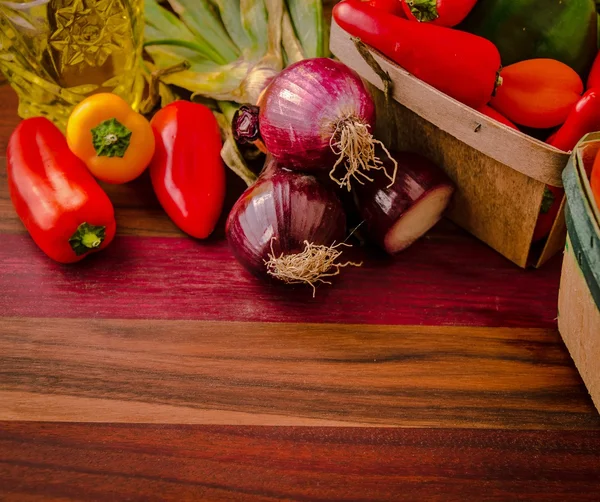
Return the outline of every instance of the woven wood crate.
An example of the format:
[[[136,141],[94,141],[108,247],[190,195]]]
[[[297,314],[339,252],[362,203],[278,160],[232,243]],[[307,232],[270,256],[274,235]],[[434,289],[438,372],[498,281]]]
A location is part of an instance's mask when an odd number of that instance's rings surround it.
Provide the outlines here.
[[[565,247],[566,228],[562,207],[544,246],[532,246],[532,239],[542,203],[545,185],[562,187],[561,174],[569,158],[569,154],[497,122],[446,95],[416,78],[373,49],[371,54],[393,82],[393,102],[387,103],[383,94],[384,83],[359,53],[349,35],[333,22],[331,32],[330,47],[333,54],[360,75],[373,92],[377,107],[377,135],[395,149],[414,151],[422,154],[441,166],[456,184],[458,189],[448,213],[449,218],[521,267],[532,265],[538,267]]]
[[[585,137],[577,147],[563,175],[567,201],[565,211],[568,234],[563,265],[559,297],[559,330],[568,349],[596,406],[600,411],[600,213],[594,203],[588,176],[595,158],[600,148],[600,133],[595,133]]]

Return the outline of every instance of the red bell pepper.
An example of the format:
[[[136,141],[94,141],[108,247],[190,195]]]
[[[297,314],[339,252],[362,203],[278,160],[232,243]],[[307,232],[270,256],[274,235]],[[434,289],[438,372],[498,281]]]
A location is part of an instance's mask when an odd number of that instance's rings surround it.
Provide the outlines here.
[[[402,0],[402,5],[407,18],[413,20],[449,27],[453,27],[459,24],[466,18],[477,2],[477,0]]]
[[[500,55],[496,47],[486,39],[461,31],[425,23],[412,22],[373,8],[357,0],[347,0],[336,5],[333,10],[333,17],[342,29],[378,50],[421,80],[454,98],[474,108],[478,108],[490,101],[497,84],[500,67]]]
[[[405,18],[406,17],[402,6],[402,0],[360,0],[366,3],[375,8],[391,13],[391,14]]]
[[[477,111],[513,129],[519,130],[517,126],[504,116],[500,113],[487,105],[483,105],[483,106],[477,109]]]
[[[212,234],[222,210],[225,194],[225,170],[220,154],[222,146],[219,126],[211,110],[203,105],[186,101],[176,101],[160,110],[152,119],[151,124],[155,137],[156,148],[154,156],[150,164],[150,174],[153,187],[159,201],[168,215],[181,230],[196,238],[205,238]]]
[[[595,59],[592,67],[588,76],[586,87],[586,89],[600,88],[600,50]]]
[[[115,235],[116,227],[112,203],[84,164],[69,150],[66,139],[59,129],[46,118],[41,117],[23,120],[11,135],[7,151],[7,161],[8,181],[11,200],[19,217],[36,244],[51,258],[61,263],[77,262],[89,254],[103,249],[109,245]]]
[[[585,134],[596,131],[600,131],[600,88],[589,90],[583,95],[569,114],[565,122],[547,141],[547,143],[566,152],[572,151],[578,142]]]
[[[564,124],[546,140],[547,143],[564,151],[572,151],[580,139],[587,133],[600,130],[600,89],[591,89],[585,93],[568,116]],[[534,234],[534,241],[540,240],[548,235],[558,212],[564,192],[562,188],[547,186],[541,213]],[[600,186],[600,170],[599,168],[598,182]],[[597,191],[600,193],[599,185]]]

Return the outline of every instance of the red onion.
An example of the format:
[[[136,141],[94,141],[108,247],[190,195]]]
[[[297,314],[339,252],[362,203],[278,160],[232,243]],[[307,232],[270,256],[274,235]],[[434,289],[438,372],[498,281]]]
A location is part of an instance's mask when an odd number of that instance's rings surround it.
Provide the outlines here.
[[[268,160],[267,165],[256,183],[245,191],[233,207],[226,224],[226,234],[233,254],[244,267],[257,276],[274,278],[290,284],[301,283],[310,284],[314,288],[317,282],[327,283],[325,278],[339,273],[339,268],[351,264],[335,262],[341,254],[339,247],[345,234],[346,220],[342,205],[335,193],[321,184],[312,176],[278,168],[273,160]]]
[[[236,139],[242,142],[261,142],[281,165],[293,170],[310,171],[330,169],[330,177],[340,185],[349,189],[352,178],[361,183],[371,179],[367,173],[371,170],[379,170],[383,168],[381,160],[375,155],[375,145],[379,144],[385,149],[382,143],[372,137],[372,133],[375,123],[375,106],[371,96],[358,75],[342,63],[326,58],[317,58],[300,61],[286,68],[273,80],[260,97],[258,107],[244,106],[236,114],[233,120],[233,128]],[[391,181],[394,176],[388,175]]]
[[[415,153],[402,152],[393,154],[398,166],[395,182],[390,187],[385,177],[376,172],[374,182],[358,187],[354,193],[360,215],[365,222],[368,236],[392,255],[406,248],[423,235],[438,222],[449,203],[454,190],[453,184],[444,172],[429,160]]]

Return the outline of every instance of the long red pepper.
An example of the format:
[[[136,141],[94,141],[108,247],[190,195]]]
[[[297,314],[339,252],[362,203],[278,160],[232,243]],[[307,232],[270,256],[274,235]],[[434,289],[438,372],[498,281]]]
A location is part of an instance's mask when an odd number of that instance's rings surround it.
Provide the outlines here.
[[[588,76],[586,85],[586,89],[600,88],[600,50],[595,59],[592,67]]]
[[[550,138],[547,142],[551,145],[564,151],[571,151],[585,134],[596,131],[600,131],[600,88],[588,90],[580,99],[572,110],[563,124]]]
[[[402,0],[361,0],[362,2],[366,2],[371,6],[378,9],[383,10],[392,14],[398,16],[405,18],[406,17],[403,8],[402,4]]]
[[[224,165],[220,155],[222,144],[219,126],[211,110],[204,105],[179,100],[168,105],[155,114],[151,122],[155,137],[156,147],[154,157],[150,165],[150,174],[153,187],[159,201],[169,216],[179,228],[195,238],[206,238],[212,233],[221,213],[224,201],[226,178]]]
[[[116,229],[113,206],[108,197],[82,162],[69,149],[65,138],[58,128],[47,119],[41,117],[23,120],[10,137],[7,153],[8,180],[11,200],[19,217],[35,242],[50,258],[62,263],[81,261],[87,254],[104,249],[113,239]]]
[[[477,2],[477,0],[402,0],[402,6],[407,18],[413,20],[449,27],[453,27],[459,24],[466,18]]]
[[[501,66],[500,55],[494,44],[481,37],[461,31],[425,23],[412,22],[373,8],[358,0],[347,0],[336,5],[333,11],[333,17],[342,29],[378,50],[418,78],[454,98],[474,108],[478,108],[490,101],[498,82],[498,73]]]

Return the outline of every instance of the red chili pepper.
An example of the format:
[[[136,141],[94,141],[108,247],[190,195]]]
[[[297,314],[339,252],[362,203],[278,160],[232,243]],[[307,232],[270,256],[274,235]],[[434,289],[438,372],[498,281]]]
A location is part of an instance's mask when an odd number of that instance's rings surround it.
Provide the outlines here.
[[[562,188],[550,186],[546,186],[545,188],[542,205],[536,226],[534,232],[532,242],[536,242],[548,236],[557,217],[564,194],[564,189]]]
[[[483,105],[483,106],[477,109],[477,111],[505,125],[514,129],[519,130],[517,126],[499,112],[487,105]]]
[[[586,89],[600,88],[600,50],[595,59],[592,67],[588,76],[586,87]]]
[[[583,95],[569,114],[565,122],[547,141],[548,144],[567,152],[572,150],[583,136],[588,133],[600,130],[600,88],[589,90]]]
[[[402,6],[408,19],[449,27],[453,27],[459,24],[466,18],[477,2],[477,0],[402,0]]]
[[[360,0],[377,9],[379,9],[392,14],[398,16],[405,18],[405,16],[402,4],[402,0]]]
[[[222,146],[220,131],[216,120],[210,109],[203,105],[184,101],[177,101],[160,110],[151,121],[156,143],[155,153],[150,165],[150,175],[154,190],[162,206],[168,215],[181,230],[196,238],[206,238],[212,233],[222,210],[225,194],[225,170],[220,154]]]
[[[425,23],[415,23],[372,8],[357,0],[347,0],[336,5],[333,10],[334,19],[342,29],[378,50],[421,80],[475,109],[489,102],[497,84],[500,61],[500,55],[496,47],[489,41],[481,37],[461,31]]]
[[[595,159],[591,173],[590,180],[593,195],[598,209],[600,210],[600,155],[597,155]]]
[[[101,250],[110,244],[115,234],[116,226],[112,203],[83,163],[69,149],[65,138],[58,128],[47,119],[40,117],[23,120],[11,135],[7,151],[7,162],[8,180],[11,200],[19,217],[35,242],[49,257],[61,263],[72,263],[83,259],[87,254]]]

